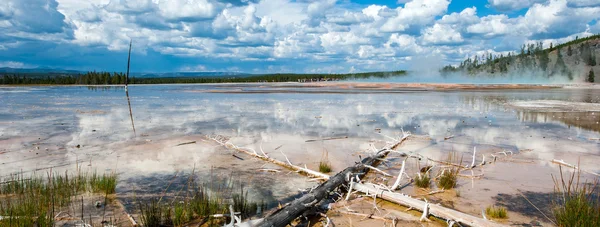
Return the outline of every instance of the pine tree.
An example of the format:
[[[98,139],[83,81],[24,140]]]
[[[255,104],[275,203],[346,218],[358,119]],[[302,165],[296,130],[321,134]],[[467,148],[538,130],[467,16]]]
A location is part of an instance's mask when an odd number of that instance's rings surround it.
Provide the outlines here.
[[[594,83],[595,79],[595,77],[593,69],[590,69],[590,71],[588,75],[587,82],[592,83]]]

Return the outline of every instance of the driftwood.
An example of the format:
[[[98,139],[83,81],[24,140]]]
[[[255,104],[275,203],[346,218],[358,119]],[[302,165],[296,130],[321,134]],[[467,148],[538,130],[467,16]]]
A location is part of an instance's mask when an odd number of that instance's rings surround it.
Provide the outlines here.
[[[565,166],[571,168],[575,169],[573,170],[578,170],[583,172],[597,176],[600,176],[600,174],[593,172],[580,169],[579,167],[572,164],[567,163],[563,160],[560,160],[554,159],[550,162],[560,165]]]
[[[216,136],[212,137],[208,136],[206,137],[210,139],[229,149],[231,149],[260,159],[295,171],[309,176],[311,177],[320,178],[325,180],[329,179],[329,175],[325,174],[312,170],[294,165],[286,158],[287,162],[280,161],[272,158],[266,155],[261,148],[262,155],[258,154],[255,150],[248,148],[241,148],[236,146],[229,142],[222,141],[220,137]]]
[[[378,162],[378,159],[384,158],[391,150],[398,146],[408,138],[408,135],[406,135],[389,147],[385,147],[375,154],[362,160],[354,166],[349,167],[333,176],[313,190],[309,193],[294,201],[287,206],[264,218],[262,222],[256,226],[269,227],[277,227],[286,225],[310,209],[322,200],[328,197],[331,192],[332,192],[340,186],[347,183],[356,175],[365,174],[370,169],[366,166],[372,166]]]
[[[427,214],[449,221],[454,221],[460,223],[461,225],[474,226],[487,226],[491,227],[498,226],[506,226],[467,214],[462,213],[458,211],[443,207],[439,205],[428,203],[408,196],[379,189],[374,187],[359,183],[353,183],[354,190],[371,195],[375,195],[382,199],[393,202],[403,206],[410,207],[417,210],[423,211],[427,209]]]
[[[344,136],[342,137],[333,137],[329,138],[317,139],[313,139],[307,140],[304,142],[313,142],[324,141],[331,140],[346,139],[348,138],[348,136]]]
[[[189,141],[191,142],[186,142],[178,144],[175,146],[179,146],[192,144],[196,144],[196,141]]]

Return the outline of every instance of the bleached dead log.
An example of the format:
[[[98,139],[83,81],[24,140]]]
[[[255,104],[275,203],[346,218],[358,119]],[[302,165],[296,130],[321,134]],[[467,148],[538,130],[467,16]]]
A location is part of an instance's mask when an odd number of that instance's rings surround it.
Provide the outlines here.
[[[390,149],[393,149],[398,146],[407,139],[409,135],[405,134],[397,143],[385,147],[375,154],[366,158],[365,158],[355,165],[347,168],[333,176],[307,194],[293,201],[287,206],[279,210],[264,218],[262,222],[256,226],[267,227],[285,226],[324,199],[328,197],[330,193],[337,189],[341,185],[349,182],[354,175],[364,174],[370,169],[365,166],[373,166],[379,159],[384,157],[388,154]]]
[[[576,170],[580,170],[580,171],[588,173],[596,176],[600,176],[600,174],[593,172],[580,169],[579,167],[565,162],[566,161],[562,160],[553,159],[551,162],[556,164],[561,165],[572,168]]]
[[[329,175],[325,174],[312,170],[294,165],[293,165],[287,159],[288,163],[283,162],[269,157],[265,155],[260,155],[250,149],[246,148],[241,148],[229,142],[224,142],[218,139],[218,137],[214,137],[207,136],[207,138],[212,140],[229,149],[237,151],[260,159],[295,171],[312,177],[324,179],[326,180],[329,179]]]
[[[504,225],[487,220],[447,208],[434,204],[428,204],[428,214],[445,220],[454,221],[464,226],[489,226],[487,227],[506,226]],[[381,190],[364,184],[354,183],[354,190],[371,195],[376,194],[380,198],[406,207],[410,207],[422,211],[425,207],[425,202],[402,194]]]

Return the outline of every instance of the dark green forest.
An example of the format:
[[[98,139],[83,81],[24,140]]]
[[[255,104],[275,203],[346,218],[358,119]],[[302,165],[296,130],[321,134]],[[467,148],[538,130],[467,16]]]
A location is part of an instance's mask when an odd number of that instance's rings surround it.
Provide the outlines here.
[[[184,83],[230,83],[253,82],[302,82],[331,81],[355,79],[364,79],[374,77],[381,78],[406,75],[407,71],[395,71],[391,72],[378,72],[362,73],[340,74],[272,74],[256,75],[208,77],[142,77],[138,78],[134,77],[129,78],[128,84],[161,84]],[[126,77],[124,73],[94,72],[88,72],[84,74],[62,74],[40,73],[18,74],[5,74],[0,76],[0,84],[11,85],[26,85],[30,84],[49,85],[116,85],[125,83]]]
[[[541,42],[522,45],[518,53],[512,53],[496,55],[489,54],[467,58],[457,66],[449,65],[441,69],[442,74],[457,72],[475,76],[484,74],[489,76],[523,72],[532,70],[540,73],[548,77],[559,76],[564,76],[571,80],[576,76],[584,76],[587,82],[593,82],[594,78],[593,67],[597,66],[596,55],[596,49],[598,49],[599,34],[581,38],[576,37],[574,40],[561,44],[557,45],[550,44],[546,49]],[[584,68],[586,70],[575,70]],[[578,75],[584,73],[585,75]]]

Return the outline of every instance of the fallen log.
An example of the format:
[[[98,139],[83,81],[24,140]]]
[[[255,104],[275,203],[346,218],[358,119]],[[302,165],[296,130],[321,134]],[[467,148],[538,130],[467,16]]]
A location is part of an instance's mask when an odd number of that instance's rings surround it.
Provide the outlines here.
[[[579,167],[572,164],[567,163],[563,160],[561,160],[553,159],[551,162],[556,164],[568,167],[573,169],[597,176],[600,176],[600,174],[593,172],[584,170],[579,168]]]
[[[329,197],[329,194],[342,185],[348,183],[353,176],[356,175],[366,174],[369,170],[368,166],[372,166],[379,162],[379,159],[384,158],[390,151],[398,146],[408,138],[407,134],[393,145],[383,148],[374,155],[365,158],[353,166],[347,168],[333,176],[313,190],[300,198],[295,200],[285,207],[264,218],[264,220],[256,226],[269,227],[274,227],[285,226],[311,208],[325,198]]]
[[[231,149],[260,159],[295,171],[309,176],[311,177],[320,178],[325,180],[329,179],[329,175],[325,174],[312,170],[294,165],[290,161],[286,162],[280,161],[269,157],[262,151],[263,155],[259,155],[257,152],[252,149],[248,148],[241,148],[234,145],[228,142],[223,142],[217,137],[212,137],[206,136],[210,139],[229,149]]]
[[[500,227],[505,225],[500,224],[454,210],[430,203],[426,206],[426,204],[426,202],[404,195],[383,190],[363,184],[354,182],[353,185],[354,190],[371,195],[375,195],[380,198],[403,206],[410,207],[417,210],[423,211],[428,206],[428,214],[449,221],[454,221],[464,226],[481,226],[492,227],[496,226]]]

